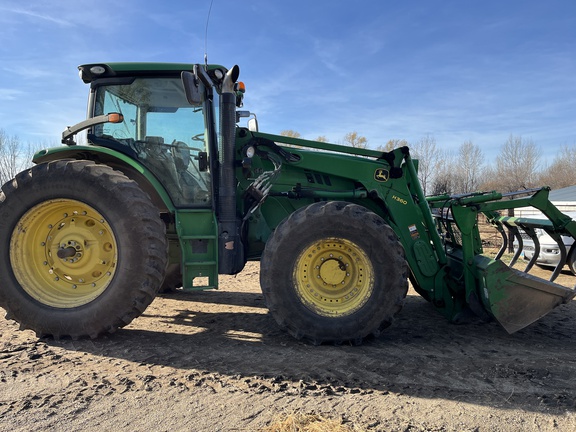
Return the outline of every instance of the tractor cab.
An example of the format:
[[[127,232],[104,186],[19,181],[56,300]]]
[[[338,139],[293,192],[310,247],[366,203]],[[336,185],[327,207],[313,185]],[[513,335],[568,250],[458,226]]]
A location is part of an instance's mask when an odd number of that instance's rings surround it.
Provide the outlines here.
[[[188,105],[179,77],[136,77],[109,83],[96,81],[92,88],[91,116],[95,117],[116,111],[122,115],[124,121],[117,123],[106,123],[94,126],[87,137],[91,143],[112,148],[131,155],[154,173],[165,187],[177,207],[211,206],[211,181],[209,169],[206,160],[209,150],[205,137],[204,107]]]
[[[194,65],[182,64],[106,63],[79,66],[80,77],[91,86],[88,107],[88,120],[84,122],[89,144],[113,149],[140,163],[149,170],[165,188],[175,208],[212,208],[215,159],[209,156],[217,153],[219,132],[218,109],[219,97],[213,97],[212,87],[205,91],[192,103],[187,99],[181,76],[182,70],[192,70]],[[213,80],[215,90],[219,90],[217,83],[222,80],[226,72],[224,67],[211,65],[206,67],[206,75]],[[63,143],[70,145],[76,144],[72,137],[82,129],[77,126],[66,130],[63,135]],[[113,120],[106,117],[110,113],[118,114]]]

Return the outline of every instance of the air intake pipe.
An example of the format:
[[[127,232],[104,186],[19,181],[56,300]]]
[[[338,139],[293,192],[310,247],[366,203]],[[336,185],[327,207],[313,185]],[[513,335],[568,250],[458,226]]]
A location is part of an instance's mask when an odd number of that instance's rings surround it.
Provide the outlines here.
[[[245,264],[244,248],[240,234],[241,220],[237,215],[236,202],[236,193],[237,183],[235,175],[235,145],[236,111],[236,97],[234,85],[239,75],[239,66],[234,66],[227,73],[223,81],[220,99],[220,130],[221,136],[219,149],[220,175],[218,194],[219,248],[219,274],[235,274],[241,271]]]

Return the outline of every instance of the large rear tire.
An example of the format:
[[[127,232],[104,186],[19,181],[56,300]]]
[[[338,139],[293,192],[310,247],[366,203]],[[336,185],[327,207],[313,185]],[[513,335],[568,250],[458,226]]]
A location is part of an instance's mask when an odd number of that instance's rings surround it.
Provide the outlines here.
[[[21,329],[32,329],[38,336],[69,337],[75,339],[87,336],[93,338],[126,325],[142,313],[155,297],[163,278],[167,260],[167,247],[164,227],[157,209],[136,183],[112,168],[89,161],[62,160],[41,164],[19,174],[3,186],[0,198],[0,304],[7,312],[6,317],[20,323]]]
[[[394,317],[401,309],[408,289],[407,276],[408,272],[403,249],[392,229],[376,214],[358,205],[342,202],[322,202],[313,204],[295,212],[280,224],[267,242],[261,261],[261,285],[268,308],[278,324],[296,338],[319,344],[326,342],[336,343],[349,342],[356,344],[369,335],[377,335],[392,322]]]

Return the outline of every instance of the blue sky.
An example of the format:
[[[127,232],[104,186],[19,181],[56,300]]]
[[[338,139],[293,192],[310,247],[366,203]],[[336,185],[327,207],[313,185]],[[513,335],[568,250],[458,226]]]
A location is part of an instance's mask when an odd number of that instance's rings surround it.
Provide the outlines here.
[[[247,89],[244,106],[258,115],[261,130],[275,134],[289,128],[310,139],[323,135],[338,143],[348,131],[356,131],[367,138],[373,148],[394,138],[415,142],[427,135],[434,137],[439,147],[456,150],[467,139],[482,147],[490,159],[511,134],[532,140],[547,155],[553,155],[563,145],[576,146],[576,1],[508,0],[331,1],[213,0],[207,42],[209,62],[229,66],[238,64]],[[116,61],[203,62],[206,21],[211,0],[155,1],[141,0],[91,1],[79,0],[35,1],[0,0],[0,129],[25,141],[57,144],[63,128],[84,119],[88,87],[78,78],[76,66],[84,63]]]

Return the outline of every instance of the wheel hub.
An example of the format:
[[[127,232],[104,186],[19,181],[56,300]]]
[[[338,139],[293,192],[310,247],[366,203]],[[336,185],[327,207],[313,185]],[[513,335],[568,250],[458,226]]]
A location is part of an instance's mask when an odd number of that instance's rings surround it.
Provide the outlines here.
[[[316,313],[325,316],[341,316],[350,315],[363,306],[372,293],[374,273],[370,261],[361,248],[354,243],[345,239],[331,238],[319,241],[305,249],[297,259],[295,269],[296,290],[302,302]]]
[[[51,306],[64,308],[75,307],[90,302],[104,291],[112,279],[116,267],[117,249],[115,237],[108,223],[100,213],[90,206],[78,201],[65,199],[57,199],[44,202],[30,209],[20,220],[12,235],[10,256],[16,278],[27,293],[40,302]]]
[[[319,275],[324,284],[329,285],[335,286],[345,284],[345,279],[347,275],[346,270],[346,265],[339,259],[330,258],[330,259],[324,261],[319,267]]]
[[[67,247],[63,244],[58,251],[57,254],[58,258],[63,259],[66,261],[67,259],[75,256],[77,252],[75,248],[73,247]]]

